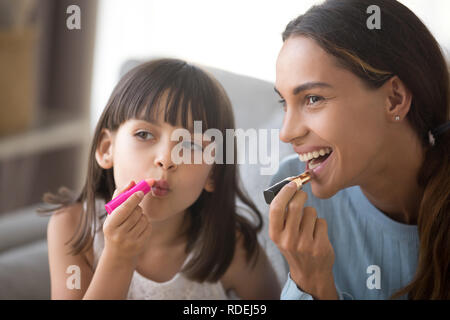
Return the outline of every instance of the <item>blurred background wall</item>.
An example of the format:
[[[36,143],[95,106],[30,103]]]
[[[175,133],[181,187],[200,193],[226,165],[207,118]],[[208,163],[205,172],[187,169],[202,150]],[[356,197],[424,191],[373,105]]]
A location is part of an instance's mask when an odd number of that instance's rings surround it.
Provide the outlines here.
[[[97,0],[0,0],[0,214],[41,201],[43,192],[51,190],[55,191],[59,186],[64,185],[74,188],[80,186],[82,168],[87,146],[90,118],[90,99],[91,91]],[[66,25],[66,9],[71,4],[78,5],[82,11],[82,28],[78,30],[69,30]]]

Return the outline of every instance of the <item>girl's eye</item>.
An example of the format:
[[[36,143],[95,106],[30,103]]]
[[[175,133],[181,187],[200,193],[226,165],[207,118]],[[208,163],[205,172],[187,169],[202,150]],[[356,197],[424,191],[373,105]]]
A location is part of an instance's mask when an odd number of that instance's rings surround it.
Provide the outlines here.
[[[182,147],[193,151],[203,151],[203,147],[198,144],[195,143],[191,141],[183,141],[182,143]]]
[[[153,134],[149,133],[151,132],[143,131],[139,131],[141,132],[138,132],[134,135],[137,136],[144,139],[144,140],[148,140],[144,138],[146,137],[144,136],[150,135],[152,139],[154,137]]]
[[[311,95],[310,95],[306,97],[307,103],[309,105],[313,105],[320,101],[321,101],[325,98],[319,96]]]

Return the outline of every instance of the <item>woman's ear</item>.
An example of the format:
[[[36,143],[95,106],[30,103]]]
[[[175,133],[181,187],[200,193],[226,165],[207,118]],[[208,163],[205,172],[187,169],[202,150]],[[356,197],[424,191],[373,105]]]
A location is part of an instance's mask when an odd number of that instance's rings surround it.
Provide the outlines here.
[[[113,143],[113,136],[108,129],[102,129],[100,135],[99,140],[95,154],[96,160],[100,167],[104,169],[109,169],[113,167],[113,155],[112,151]]]
[[[404,119],[409,111],[411,106],[412,99],[412,95],[410,91],[398,76],[394,76],[386,82],[387,95],[387,103],[386,108],[387,116],[389,120],[394,120],[397,122]]]
[[[209,192],[213,192],[215,188],[214,187],[213,173],[213,169],[211,169],[204,187],[205,191]]]

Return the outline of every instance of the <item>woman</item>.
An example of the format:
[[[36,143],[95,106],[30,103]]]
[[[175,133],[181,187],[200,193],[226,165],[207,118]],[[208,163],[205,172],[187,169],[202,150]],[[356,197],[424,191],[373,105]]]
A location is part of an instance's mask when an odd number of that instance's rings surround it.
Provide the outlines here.
[[[314,178],[298,192],[293,181],[283,188],[270,204],[270,235],[289,263],[289,277],[281,295],[282,299],[377,299],[398,298],[421,299],[450,299],[450,138],[448,69],[438,44],[426,27],[408,8],[396,1],[330,0],[309,10],[288,24],[283,34],[283,45],[277,61],[275,90],[280,94],[285,114],[280,135],[282,142],[291,143],[298,154],[283,161],[278,172],[272,179],[273,183],[309,170]],[[381,10],[381,29],[369,29],[365,21],[371,16],[365,12],[370,5],[377,5]]]

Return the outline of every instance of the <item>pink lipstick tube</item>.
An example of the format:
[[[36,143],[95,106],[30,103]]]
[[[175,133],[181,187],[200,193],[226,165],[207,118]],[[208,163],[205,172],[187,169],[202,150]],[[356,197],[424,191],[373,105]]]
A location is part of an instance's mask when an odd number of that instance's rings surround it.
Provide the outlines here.
[[[143,191],[144,195],[148,193],[151,189],[151,188],[147,183],[145,180],[143,180],[129,190],[119,195],[106,204],[105,208],[109,215],[110,213],[111,215],[112,211],[122,204],[125,201],[133,194],[139,191]]]

